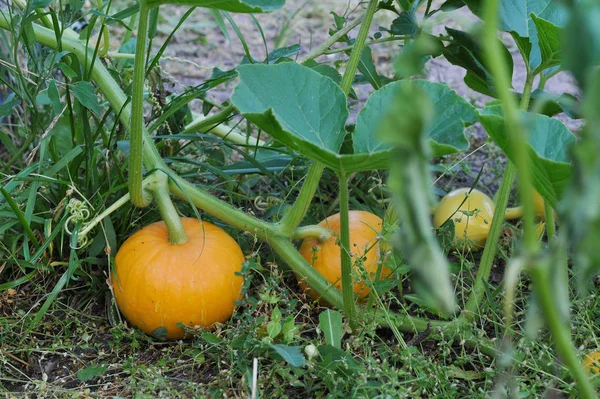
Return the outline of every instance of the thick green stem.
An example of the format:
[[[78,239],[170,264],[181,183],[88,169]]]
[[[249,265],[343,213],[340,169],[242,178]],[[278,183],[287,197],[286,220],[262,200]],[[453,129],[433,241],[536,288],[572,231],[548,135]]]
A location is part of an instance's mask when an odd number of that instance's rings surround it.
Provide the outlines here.
[[[179,134],[186,134],[193,133],[197,132],[204,133],[208,131],[223,122],[235,111],[234,107],[230,105],[217,113],[208,117],[201,115],[197,117],[190,123],[185,126],[183,130]]]
[[[372,21],[377,8],[378,0],[370,0],[368,4],[364,19],[354,44],[354,47],[340,85],[346,95],[349,93],[355,74],[357,68],[361,57]]]
[[[350,248],[349,214],[348,191],[348,176],[343,172],[339,174],[340,190],[340,238],[341,258],[341,270],[342,290],[344,302],[344,310],[349,320],[350,326],[353,330],[357,328],[357,324],[354,312],[355,307],[354,300],[352,262]]]
[[[282,235],[288,235],[292,233],[300,223],[308,210],[315,193],[317,189],[324,169],[324,164],[315,161],[309,168],[307,175],[298,195],[291,208],[285,215],[279,223],[278,227]]]
[[[154,182],[150,188],[159,208],[161,215],[167,226],[169,237],[169,243],[176,245],[186,243],[188,240],[186,233],[176,208],[171,200],[169,193],[168,178],[164,173],[157,171],[160,177]]]
[[[592,399],[597,397],[595,391],[581,366],[571,339],[570,325],[564,322],[556,308],[554,301],[552,288],[549,283],[548,268],[541,267],[538,263],[530,271],[539,305],[550,330],[560,356],[576,382],[579,390],[580,398],[585,399]]]
[[[143,175],[143,160],[144,122],[143,115],[146,56],[149,16],[149,10],[144,0],[140,1],[139,22],[134,65],[132,97],[132,110],[130,130],[129,175],[129,188],[132,202],[135,206],[144,207],[150,203],[150,198],[146,195],[142,185]]]
[[[292,269],[300,279],[304,280],[311,289],[315,290],[326,302],[340,309],[344,309],[345,305],[341,292],[336,287],[331,284],[304,259],[298,252],[291,242],[286,238],[275,236],[269,236],[264,238],[267,243],[271,246]],[[352,313],[355,313],[353,308]]]
[[[180,135],[194,133],[209,133],[224,140],[241,146],[256,147],[262,147],[267,145],[265,141],[243,133],[237,129],[223,124],[214,124],[214,122],[205,124],[201,123],[203,120],[207,121],[214,116],[208,117],[198,116],[193,122],[185,127],[183,131],[178,134]],[[191,124],[198,124],[192,128],[191,128]]]
[[[445,336],[453,336],[469,347],[475,348],[482,353],[493,358],[497,357],[499,352],[492,342],[481,337],[474,336],[467,325],[461,323],[459,318],[452,321],[442,321],[425,319],[407,315],[392,314],[388,312],[387,316],[385,311],[377,311],[375,317],[377,324],[383,327],[394,327],[403,332],[416,333],[420,333],[426,331],[429,327],[432,331],[432,336],[437,337],[441,334]]]
[[[171,192],[178,197],[184,200],[189,201],[202,210],[241,230],[247,231],[263,239],[267,237],[278,235],[279,231],[274,224],[263,221],[252,216],[215,197],[178,176],[173,174],[169,182],[169,187]]]

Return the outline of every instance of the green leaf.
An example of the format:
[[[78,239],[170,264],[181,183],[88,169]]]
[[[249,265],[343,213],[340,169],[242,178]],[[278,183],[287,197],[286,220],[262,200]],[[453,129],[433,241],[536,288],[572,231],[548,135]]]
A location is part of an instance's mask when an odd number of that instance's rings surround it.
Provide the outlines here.
[[[31,9],[40,8],[44,8],[48,6],[48,5],[52,3],[52,0],[32,0],[29,5]]]
[[[459,9],[465,6],[465,4],[463,0],[447,0],[440,6],[440,10],[446,12],[455,11],[453,10]]]
[[[0,118],[4,117],[10,114],[11,113],[13,108],[21,103],[21,99],[15,98],[14,94],[10,93],[12,94],[10,95],[6,98],[4,103],[0,104]]]
[[[103,22],[107,25],[109,25],[117,21],[122,21],[127,18],[139,12],[139,3],[135,1],[135,4],[124,9],[112,15],[110,19]],[[127,29],[129,30],[128,26]]]
[[[297,326],[293,317],[288,317],[284,323],[283,322],[282,331],[283,339],[285,343],[288,343],[292,342],[296,335],[299,333],[300,327],[298,324]]]
[[[282,315],[280,309],[276,306],[271,313],[271,319],[267,325],[267,332],[270,338],[273,339],[279,335],[282,329],[281,321],[282,319]]]
[[[333,371],[341,377],[347,378],[359,371],[363,369],[362,364],[356,361],[352,356],[352,355],[338,348],[336,348],[330,345],[318,345],[318,350],[321,360],[319,365],[321,369]]]
[[[246,65],[238,67],[240,80],[231,98],[232,102],[246,118],[289,147],[315,159],[329,163],[334,162],[345,136],[344,124],[348,115],[345,96],[339,87],[330,79],[307,67],[288,62],[274,65]]]
[[[90,82],[85,81],[81,81],[74,84],[70,86],[74,95],[81,104],[93,112],[98,116],[100,116],[102,112],[94,89]]]
[[[209,8],[238,13],[257,13],[274,11],[284,6],[285,0],[202,0],[148,0],[147,5],[151,8],[162,4],[185,5],[199,7]]]
[[[575,143],[576,138],[562,122],[540,114],[522,113],[523,118],[528,129],[528,150],[531,157],[534,186],[539,193],[555,207],[569,180],[572,172],[572,168],[568,151],[570,146]],[[514,152],[508,141],[508,137],[505,131],[505,122],[500,106],[490,106],[479,111],[479,119],[490,137],[506,154],[514,162]]]
[[[294,367],[303,367],[305,364],[305,359],[301,351],[302,346],[290,346],[279,344],[271,344],[270,347],[275,350],[277,354],[281,356],[287,363]]]
[[[165,326],[161,326],[156,329],[150,334],[151,336],[152,337],[160,341],[166,341],[168,338],[168,331]]]
[[[415,36],[418,32],[419,28],[415,14],[411,11],[405,11],[400,13],[400,16],[392,21],[390,28],[390,32],[395,35],[411,36]]]
[[[101,376],[107,371],[108,367],[103,365],[90,365],[78,371],[76,374],[77,377],[80,381],[85,382]]]
[[[272,339],[276,338],[280,333],[282,329],[282,326],[280,322],[272,320],[267,325],[267,330],[268,336]]]
[[[530,41],[528,37],[521,37],[516,31],[511,31],[510,33],[514,40],[521,54],[526,65],[529,66],[529,60],[531,52],[532,46]]]
[[[539,89],[535,89],[531,94],[530,110],[549,116],[553,116],[562,112],[571,118],[576,119],[580,119],[581,117],[579,108],[580,108],[579,100],[574,96],[568,93],[557,94],[551,93]]]
[[[563,27],[567,21],[568,13],[564,6],[560,2],[553,0],[501,0],[499,9],[501,30],[508,32],[514,32],[523,38],[529,38],[532,46],[529,61],[532,68],[537,68],[542,62],[539,40],[535,24],[530,16],[533,14],[559,27]],[[463,0],[474,13],[481,16],[481,0]]]
[[[541,55],[541,63],[538,69],[543,70],[555,66],[560,65],[562,61],[563,47],[562,43],[563,29],[546,20],[539,18],[532,14],[531,17],[535,24],[538,38]]]
[[[481,93],[492,97],[496,97],[492,76],[487,67],[482,50],[474,34],[469,33],[449,28],[445,28],[455,41],[445,47],[443,54],[450,63],[463,67],[467,72],[464,81],[470,88]],[[510,79],[512,82],[513,66],[513,61],[510,53],[503,43],[499,40],[503,55],[510,73]]]
[[[319,315],[319,327],[323,332],[325,336],[325,340],[326,344],[330,345],[336,348],[341,349],[341,341],[344,331],[342,323],[342,315],[338,311],[327,309]]]
[[[375,65],[373,63],[371,47],[365,46],[359,60],[358,69],[364,76],[374,89],[379,89],[382,85],[380,77],[377,72]]]
[[[272,51],[268,54],[264,62],[270,64],[274,64],[278,62],[283,59],[288,59],[293,57],[299,53],[301,49],[300,45],[296,44],[295,45],[279,48]]]
[[[49,81],[48,90],[48,97],[52,105],[53,110],[55,115],[58,115],[62,109],[63,108],[63,104],[61,102],[60,97],[61,97],[59,92],[56,86],[55,80],[53,79]]]
[[[429,99],[433,105],[434,119],[427,128],[426,133],[435,156],[439,156],[468,149],[469,143],[464,134],[464,128],[475,122],[477,117],[474,108],[454,91],[444,84],[420,80],[400,81],[389,84],[371,95],[357,117],[355,133],[352,135],[355,154],[367,153],[371,154],[378,153],[387,158],[392,147],[390,143],[383,143],[375,134],[377,127],[393,98],[399,90],[409,84],[417,85],[427,93]]]

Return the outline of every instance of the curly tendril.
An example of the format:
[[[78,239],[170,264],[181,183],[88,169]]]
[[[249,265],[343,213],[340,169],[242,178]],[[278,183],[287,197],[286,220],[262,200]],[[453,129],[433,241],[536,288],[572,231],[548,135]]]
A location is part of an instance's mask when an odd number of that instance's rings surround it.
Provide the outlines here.
[[[70,215],[67,219],[65,226],[65,231],[70,235],[72,235],[72,231],[69,226],[77,224],[79,222],[83,225],[90,218],[91,214],[86,203],[80,200],[72,198],[69,202],[67,206]],[[85,247],[88,241],[87,235],[83,234],[78,237],[78,242],[79,246],[78,249]]]

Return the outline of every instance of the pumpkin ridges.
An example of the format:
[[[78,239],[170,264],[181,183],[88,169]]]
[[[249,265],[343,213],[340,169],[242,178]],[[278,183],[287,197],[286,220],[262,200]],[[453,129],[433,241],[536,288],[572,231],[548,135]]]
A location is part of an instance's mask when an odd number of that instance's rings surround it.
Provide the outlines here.
[[[121,248],[117,254],[115,270],[119,278],[124,270],[128,268],[126,282],[122,283],[124,291],[115,293],[116,299],[126,318],[133,324],[149,333],[161,325],[166,327],[169,338],[181,338],[184,332],[176,325],[177,321],[191,326],[200,325],[208,327],[216,322],[223,322],[232,315],[234,303],[239,297],[243,281],[242,276],[236,276],[234,272],[241,272],[244,256],[238,244],[220,228],[207,222],[200,223],[195,219],[181,219],[184,228],[190,240],[183,244],[176,245],[168,243],[168,235],[165,224],[158,223],[148,226],[132,236]],[[132,245],[141,245],[144,250],[132,250]],[[148,242],[152,242],[152,251],[146,250]],[[143,240],[144,244],[138,244]]]

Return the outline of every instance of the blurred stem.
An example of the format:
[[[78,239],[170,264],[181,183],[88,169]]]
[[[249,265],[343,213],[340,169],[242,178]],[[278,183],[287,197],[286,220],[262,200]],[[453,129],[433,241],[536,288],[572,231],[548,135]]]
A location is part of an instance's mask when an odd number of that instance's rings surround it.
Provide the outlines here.
[[[357,327],[354,311],[354,295],[352,277],[352,262],[350,248],[349,213],[348,192],[348,177],[343,171],[338,175],[340,184],[340,239],[341,261],[341,271],[342,289],[344,304],[344,310],[349,320],[350,326],[355,331]]]
[[[511,144],[516,167],[518,171],[518,183],[521,201],[524,211],[524,229],[523,248],[526,262],[531,264],[530,271],[540,306],[553,337],[559,353],[577,384],[582,398],[587,399],[596,397],[594,390],[579,363],[571,339],[570,327],[568,323],[564,323],[555,302],[549,280],[547,264],[535,258],[539,249],[539,244],[535,232],[533,197],[529,154],[527,150],[528,146],[526,132],[522,127],[514,95],[509,90],[510,84],[508,71],[502,58],[500,44],[497,38],[499,0],[489,0],[484,3],[483,21],[484,53],[495,81],[498,94],[503,106],[508,139]],[[535,74],[528,74],[523,95],[522,109],[526,110],[528,105],[532,82]]]
[[[518,166],[509,160],[497,195],[496,206],[489,233],[479,266],[472,291],[465,307],[465,317],[471,321],[479,308],[484,291],[484,287],[488,280],[496,253],[501,230],[506,214],[511,188]],[[497,6],[492,5],[487,10],[489,15],[491,9],[492,16],[488,15],[486,21],[491,18],[496,21],[491,28],[486,24],[486,34],[484,38],[488,52],[488,63],[497,64],[492,71],[496,80],[496,86],[505,109],[506,128],[509,135],[514,136],[515,128],[519,137],[510,141],[519,143],[520,150],[517,156],[520,166],[528,165],[527,143],[518,120],[518,111],[514,103],[515,99],[508,90],[510,84],[505,66],[503,62],[496,32],[497,16]],[[523,173],[519,173],[519,185],[522,205],[518,209],[522,212],[529,249],[534,250],[539,246],[535,233],[534,212],[529,170]],[[520,110],[527,110],[529,105],[533,83],[533,75],[528,74],[521,99]],[[530,243],[533,238],[534,244]],[[525,174],[525,181],[522,180]]]
[[[530,161],[528,151],[527,133],[520,122],[520,115],[515,96],[509,89],[511,85],[509,73],[503,58],[501,45],[498,39],[498,0],[488,0],[484,6],[483,20],[485,21],[483,33],[484,47],[484,54],[495,82],[495,86],[504,111],[506,131],[513,154],[514,163],[518,173],[517,179],[521,203],[523,208],[523,220],[524,228],[523,247],[527,256],[533,255],[539,248],[539,243],[536,236],[535,215],[533,201],[531,171],[529,167]],[[528,72],[521,102],[521,110],[528,110],[534,75]]]
[[[580,397],[584,399],[592,399],[597,397],[595,391],[581,366],[571,339],[570,323],[564,323],[559,312],[554,303],[552,288],[549,283],[548,268],[537,264],[530,269],[530,273],[532,278],[539,305],[550,330],[560,356],[563,361],[576,382],[579,390]]]
[[[136,44],[133,78],[133,84],[131,105],[132,111],[130,129],[129,177],[129,188],[132,202],[135,206],[144,207],[150,203],[150,199],[145,193],[142,186],[143,174],[143,145],[144,137],[143,133],[144,125],[143,115],[144,97],[143,99],[145,76],[146,50],[148,33],[149,15],[149,10],[146,5],[145,0],[141,0],[139,4],[139,23]]]
[[[325,166],[321,163],[315,161],[309,168],[307,175],[298,195],[290,210],[282,219],[278,224],[278,228],[282,235],[289,235],[300,223],[307,212],[319,184],[321,176]]]
[[[554,211],[552,207],[548,201],[544,201],[544,217],[546,222],[546,226],[548,241],[551,241],[555,237],[556,233],[555,220],[554,215]]]

